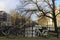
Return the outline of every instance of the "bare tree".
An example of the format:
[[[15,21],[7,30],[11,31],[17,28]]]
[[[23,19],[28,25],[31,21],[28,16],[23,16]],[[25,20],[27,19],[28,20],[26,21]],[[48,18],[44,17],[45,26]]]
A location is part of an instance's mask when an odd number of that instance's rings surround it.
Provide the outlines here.
[[[58,14],[60,14],[60,13],[58,13],[56,15],[55,11],[56,7],[55,4],[55,0],[51,0],[52,4],[52,6],[49,2],[50,1],[46,2],[48,1],[45,1],[49,6],[52,11],[52,15],[51,13],[52,17],[52,19],[54,23],[55,31],[57,34],[57,39],[58,37],[58,33],[57,22],[57,18],[56,18]]]
[[[32,12],[32,14],[30,16],[35,12],[35,13],[38,17],[45,16],[49,18],[52,19],[53,22],[54,24],[55,31],[57,33],[57,37],[58,37],[58,28],[57,28],[57,20],[56,17],[57,17],[57,15],[59,15],[60,13],[58,13],[57,14],[55,13],[55,8],[56,8],[55,3],[56,0],[26,0],[24,1],[24,5],[21,8],[19,8],[19,11],[22,13],[22,12],[25,12],[25,16],[28,12]],[[30,8],[27,5],[30,5],[33,4],[33,6],[36,6],[32,8],[32,7]],[[47,14],[51,14],[51,16]],[[36,13],[37,11],[39,14]],[[26,5],[28,8],[26,8]],[[42,12],[42,14],[40,12]],[[39,15],[39,14],[41,14]]]

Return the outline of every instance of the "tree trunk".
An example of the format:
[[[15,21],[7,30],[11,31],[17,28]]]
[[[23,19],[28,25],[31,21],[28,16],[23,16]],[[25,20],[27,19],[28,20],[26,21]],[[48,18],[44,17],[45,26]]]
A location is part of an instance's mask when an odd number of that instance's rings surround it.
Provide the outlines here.
[[[53,6],[52,10],[53,14],[53,19],[55,31],[57,34],[57,39],[58,37],[58,30],[57,25],[57,21],[55,13],[55,0],[52,0]]]
[[[58,39],[58,34],[57,22],[56,16],[54,16],[53,21],[54,21],[54,25],[55,31],[57,33],[56,37],[57,36]]]

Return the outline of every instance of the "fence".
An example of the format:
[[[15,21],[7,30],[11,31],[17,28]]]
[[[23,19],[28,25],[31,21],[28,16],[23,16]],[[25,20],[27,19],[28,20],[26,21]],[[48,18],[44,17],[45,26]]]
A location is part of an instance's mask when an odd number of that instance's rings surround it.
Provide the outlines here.
[[[19,30],[20,33],[17,32],[14,27],[13,30],[12,30],[14,33],[17,33],[18,35],[22,35],[23,37],[38,37],[39,34],[38,35],[36,35],[37,32],[36,31],[37,28],[32,26],[32,27],[27,27],[28,28],[24,27],[24,28],[22,28],[22,30],[21,29]],[[48,30],[50,30],[50,31],[54,31],[54,27],[46,27]],[[6,31],[6,33],[8,33],[8,31],[7,30],[9,30],[9,29],[4,30],[4,33]],[[38,30],[42,28],[40,27]],[[1,29],[1,26],[0,29]],[[39,31],[39,32],[41,32]],[[14,31],[13,30],[14,30]],[[45,30],[44,30],[45,31]],[[59,31],[60,32],[60,31]]]

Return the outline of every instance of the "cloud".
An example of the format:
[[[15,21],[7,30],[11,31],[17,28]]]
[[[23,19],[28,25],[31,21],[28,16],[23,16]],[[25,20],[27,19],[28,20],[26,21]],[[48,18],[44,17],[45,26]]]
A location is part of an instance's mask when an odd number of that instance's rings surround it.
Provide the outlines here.
[[[7,12],[11,10],[11,9],[15,9],[19,4],[19,0],[0,0],[0,10],[7,11]]]
[[[5,3],[4,5],[1,1],[0,4],[0,10],[4,10],[4,9]]]
[[[38,16],[36,14],[32,14],[31,17],[32,22],[33,21],[37,21],[38,20]]]

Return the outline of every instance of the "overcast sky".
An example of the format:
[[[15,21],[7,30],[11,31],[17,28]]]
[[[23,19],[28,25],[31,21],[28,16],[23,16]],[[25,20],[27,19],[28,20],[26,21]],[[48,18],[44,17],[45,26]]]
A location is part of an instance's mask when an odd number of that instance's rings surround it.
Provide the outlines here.
[[[18,4],[19,6],[19,0],[0,0],[0,10],[8,11],[12,9],[15,9]]]
[[[8,12],[13,9],[14,9],[19,5],[21,5],[21,1],[20,3],[19,0],[0,0],[0,10],[2,10]],[[56,6],[60,5],[60,0],[57,0],[56,2]],[[35,13],[34,15],[33,13],[34,16],[32,16],[32,20],[34,17],[34,20],[36,20],[35,16],[36,17]]]
[[[3,10],[8,11],[12,9],[14,9],[18,6],[16,5],[21,5],[19,4],[19,0],[0,0],[0,10]],[[60,4],[60,0],[57,0],[56,5],[58,6]]]

